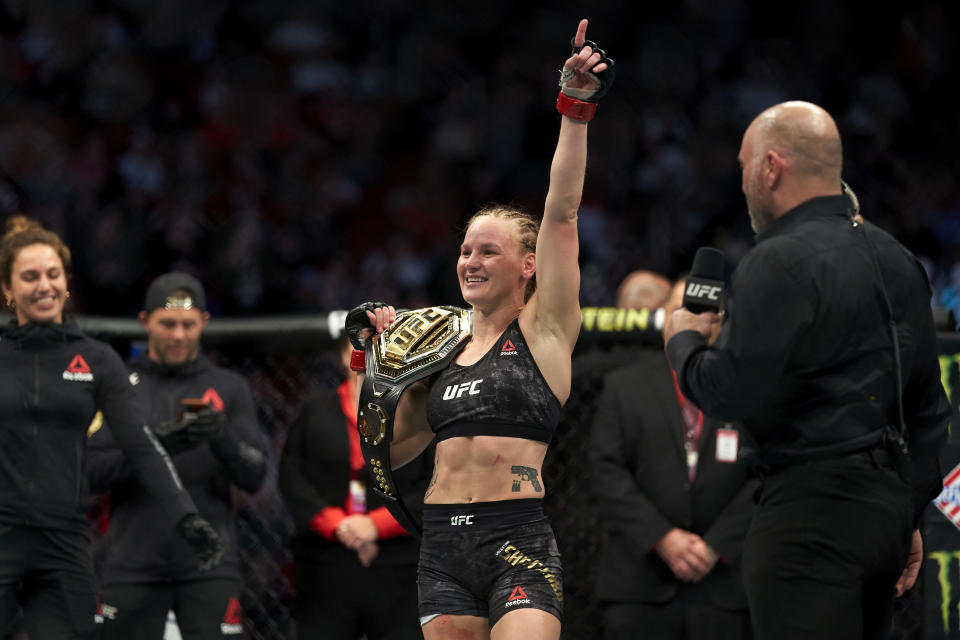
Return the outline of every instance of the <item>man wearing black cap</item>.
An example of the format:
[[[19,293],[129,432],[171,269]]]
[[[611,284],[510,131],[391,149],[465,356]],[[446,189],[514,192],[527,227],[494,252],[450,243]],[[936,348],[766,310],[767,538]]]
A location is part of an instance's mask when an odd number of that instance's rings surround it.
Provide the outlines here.
[[[147,420],[169,453],[201,514],[211,522],[228,546],[222,565],[202,575],[190,561],[190,548],[155,524],[161,517],[142,484],[133,476],[121,451],[115,447],[107,425],[91,436],[88,474],[92,492],[111,492],[111,516],[102,581],[103,638],[161,640],[168,610],[174,610],[183,639],[239,637],[243,634],[241,610],[238,600],[241,579],[230,497],[230,484],[251,493],[260,489],[266,473],[266,456],[249,387],[239,375],[212,364],[199,350],[200,337],[209,320],[204,290],[195,277],[173,271],[156,278],[149,286],[139,320],[148,332],[148,350],[130,363],[131,379],[136,378]]]

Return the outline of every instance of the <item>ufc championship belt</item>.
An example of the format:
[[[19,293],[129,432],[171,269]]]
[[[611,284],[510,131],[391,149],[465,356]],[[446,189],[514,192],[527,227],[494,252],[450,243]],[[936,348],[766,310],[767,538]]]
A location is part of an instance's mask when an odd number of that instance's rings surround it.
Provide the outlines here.
[[[390,444],[393,438],[393,425],[398,402],[403,391],[412,384],[448,366],[472,336],[472,311],[450,306],[436,306],[400,312],[391,327],[375,337],[365,351],[365,379],[360,391],[357,424],[362,452],[373,483],[373,490],[383,499],[388,510],[411,535],[419,538],[422,528],[403,503],[392,477],[390,458]]]

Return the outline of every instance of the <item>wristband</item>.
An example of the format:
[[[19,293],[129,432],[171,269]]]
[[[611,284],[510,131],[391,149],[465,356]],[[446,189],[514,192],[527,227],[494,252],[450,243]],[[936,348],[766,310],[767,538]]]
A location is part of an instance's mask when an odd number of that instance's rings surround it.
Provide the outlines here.
[[[597,102],[585,102],[569,96],[561,91],[558,96],[556,107],[558,112],[572,119],[583,122],[588,122],[594,117],[597,107]]]
[[[366,353],[364,350],[354,349],[351,354],[350,369],[356,372],[366,372]]]

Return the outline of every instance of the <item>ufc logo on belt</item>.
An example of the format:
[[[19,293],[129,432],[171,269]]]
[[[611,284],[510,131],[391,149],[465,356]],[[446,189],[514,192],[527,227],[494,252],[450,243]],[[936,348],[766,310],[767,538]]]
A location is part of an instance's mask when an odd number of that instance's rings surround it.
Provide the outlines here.
[[[473,525],[473,515],[460,515],[458,516],[451,516],[451,526],[468,525]]]

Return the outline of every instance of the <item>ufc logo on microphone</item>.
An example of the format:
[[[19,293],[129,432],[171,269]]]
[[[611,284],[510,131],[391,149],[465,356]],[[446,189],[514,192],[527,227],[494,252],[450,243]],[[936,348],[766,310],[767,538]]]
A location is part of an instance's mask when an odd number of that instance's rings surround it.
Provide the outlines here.
[[[469,525],[473,525],[473,515],[461,515],[457,516],[451,516],[451,526]]]
[[[469,391],[469,395],[476,395],[480,393],[478,388],[483,379],[479,379],[473,381],[465,382],[458,385],[451,385],[446,387],[443,394],[443,400],[448,400],[460,397]]]
[[[701,299],[708,299],[716,301],[719,301],[719,295],[723,288],[719,286],[706,285],[692,282],[687,285],[686,295],[692,298]]]

